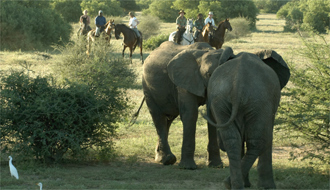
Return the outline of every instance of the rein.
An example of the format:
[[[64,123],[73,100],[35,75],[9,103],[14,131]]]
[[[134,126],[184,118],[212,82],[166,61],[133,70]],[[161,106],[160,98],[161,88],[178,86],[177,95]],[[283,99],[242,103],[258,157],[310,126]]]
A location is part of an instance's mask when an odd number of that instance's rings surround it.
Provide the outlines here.
[[[182,36],[185,40],[189,42],[190,45],[192,42],[194,42],[194,39],[190,40],[189,40],[183,36]]]

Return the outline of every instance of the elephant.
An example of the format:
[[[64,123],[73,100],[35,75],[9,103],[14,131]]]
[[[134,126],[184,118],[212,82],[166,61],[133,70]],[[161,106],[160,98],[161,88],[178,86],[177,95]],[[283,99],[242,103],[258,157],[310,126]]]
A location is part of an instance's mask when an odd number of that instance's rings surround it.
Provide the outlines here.
[[[217,62],[223,49],[215,50],[207,43],[200,42],[185,46],[179,45],[173,42],[168,41],[163,43],[148,56],[143,66],[143,72],[142,83],[145,100],[157,131],[158,141],[155,152],[155,160],[165,165],[170,165],[176,163],[176,157],[171,151],[168,141],[169,128],[174,119],[179,115],[183,124],[183,140],[181,152],[181,159],[179,166],[185,169],[196,169],[197,167],[194,160],[196,124],[198,116],[198,106],[206,104],[206,93],[207,81],[210,75],[215,68],[211,67]],[[220,151],[217,140],[216,128],[212,126],[208,126],[208,134],[209,140],[207,149],[208,151],[208,166],[213,167],[222,167],[222,161],[220,157]]]
[[[273,175],[272,162],[272,151],[273,129],[275,117],[280,100],[282,88],[286,85],[290,77],[290,71],[287,65],[280,55],[271,50],[264,50],[254,54],[244,52],[234,55],[232,49],[228,47],[222,52],[219,62],[220,65],[214,70],[212,75],[209,79],[207,90],[207,115],[204,115],[209,124],[217,128],[219,147],[227,153],[229,160],[230,176],[223,181],[227,189],[242,189],[251,185],[248,179],[248,174],[250,169],[259,156],[257,169],[259,177],[259,181],[258,186],[262,188],[276,188]],[[242,156],[242,152],[246,143],[246,153]]]

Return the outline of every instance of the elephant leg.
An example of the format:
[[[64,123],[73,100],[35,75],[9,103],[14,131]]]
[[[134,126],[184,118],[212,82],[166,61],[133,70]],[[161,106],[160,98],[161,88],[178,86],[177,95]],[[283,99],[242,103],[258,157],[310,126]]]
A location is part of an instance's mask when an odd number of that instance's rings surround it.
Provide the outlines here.
[[[229,159],[230,171],[230,177],[224,180],[224,184],[227,189],[244,189],[244,185],[242,172],[241,161],[241,152],[242,144],[241,137],[238,131],[236,126],[232,125],[225,129],[221,129],[221,137]]]
[[[179,166],[185,169],[196,169],[197,167],[195,161],[194,162],[195,142],[196,124],[198,116],[198,101],[196,96],[191,94],[185,90],[181,89],[178,88],[178,96],[180,116],[183,124],[183,132],[182,155],[181,160],[179,164]]]
[[[208,125],[208,136],[209,140],[207,149],[208,151],[208,166],[211,167],[218,167],[222,168],[223,167],[223,163],[220,156],[220,150],[218,145],[217,136],[217,129],[213,126],[209,124]]]
[[[152,115],[153,120],[156,127],[157,132],[159,139],[158,138],[158,143],[156,147],[155,153],[156,153],[155,157],[155,161],[163,163],[165,165],[170,165],[175,163],[176,162],[176,158],[174,154],[171,152],[170,147],[168,143],[168,138],[169,128],[173,120],[168,121],[166,116],[164,115],[160,115],[156,116]]]

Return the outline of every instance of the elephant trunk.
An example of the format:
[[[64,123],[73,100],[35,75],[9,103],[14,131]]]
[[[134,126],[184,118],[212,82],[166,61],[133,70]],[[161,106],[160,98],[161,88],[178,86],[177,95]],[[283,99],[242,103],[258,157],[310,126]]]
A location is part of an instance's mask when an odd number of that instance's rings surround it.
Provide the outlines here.
[[[224,51],[223,51],[219,60],[219,66],[224,63],[231,58],[234,58],[235,57],[233,51],[231,47],[226,47]]]

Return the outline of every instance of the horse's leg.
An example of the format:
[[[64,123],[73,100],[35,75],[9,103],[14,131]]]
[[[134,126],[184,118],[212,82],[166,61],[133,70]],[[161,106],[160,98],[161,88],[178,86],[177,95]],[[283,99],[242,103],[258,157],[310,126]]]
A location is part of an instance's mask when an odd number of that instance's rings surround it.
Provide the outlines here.
[[[124,52],[127,47],[128,46],[124,45],[122,53],[123,58],[124,56]]]
[[[144,63],[143,59],[142,46],[142,39],[141,37],[140,48],[140,54],[142,62],[142,65]]]
[[[130,50],[130,56],[129,54],[131,62],[132,65],[132,57],[133,47],[130,46],[129,48]]]

